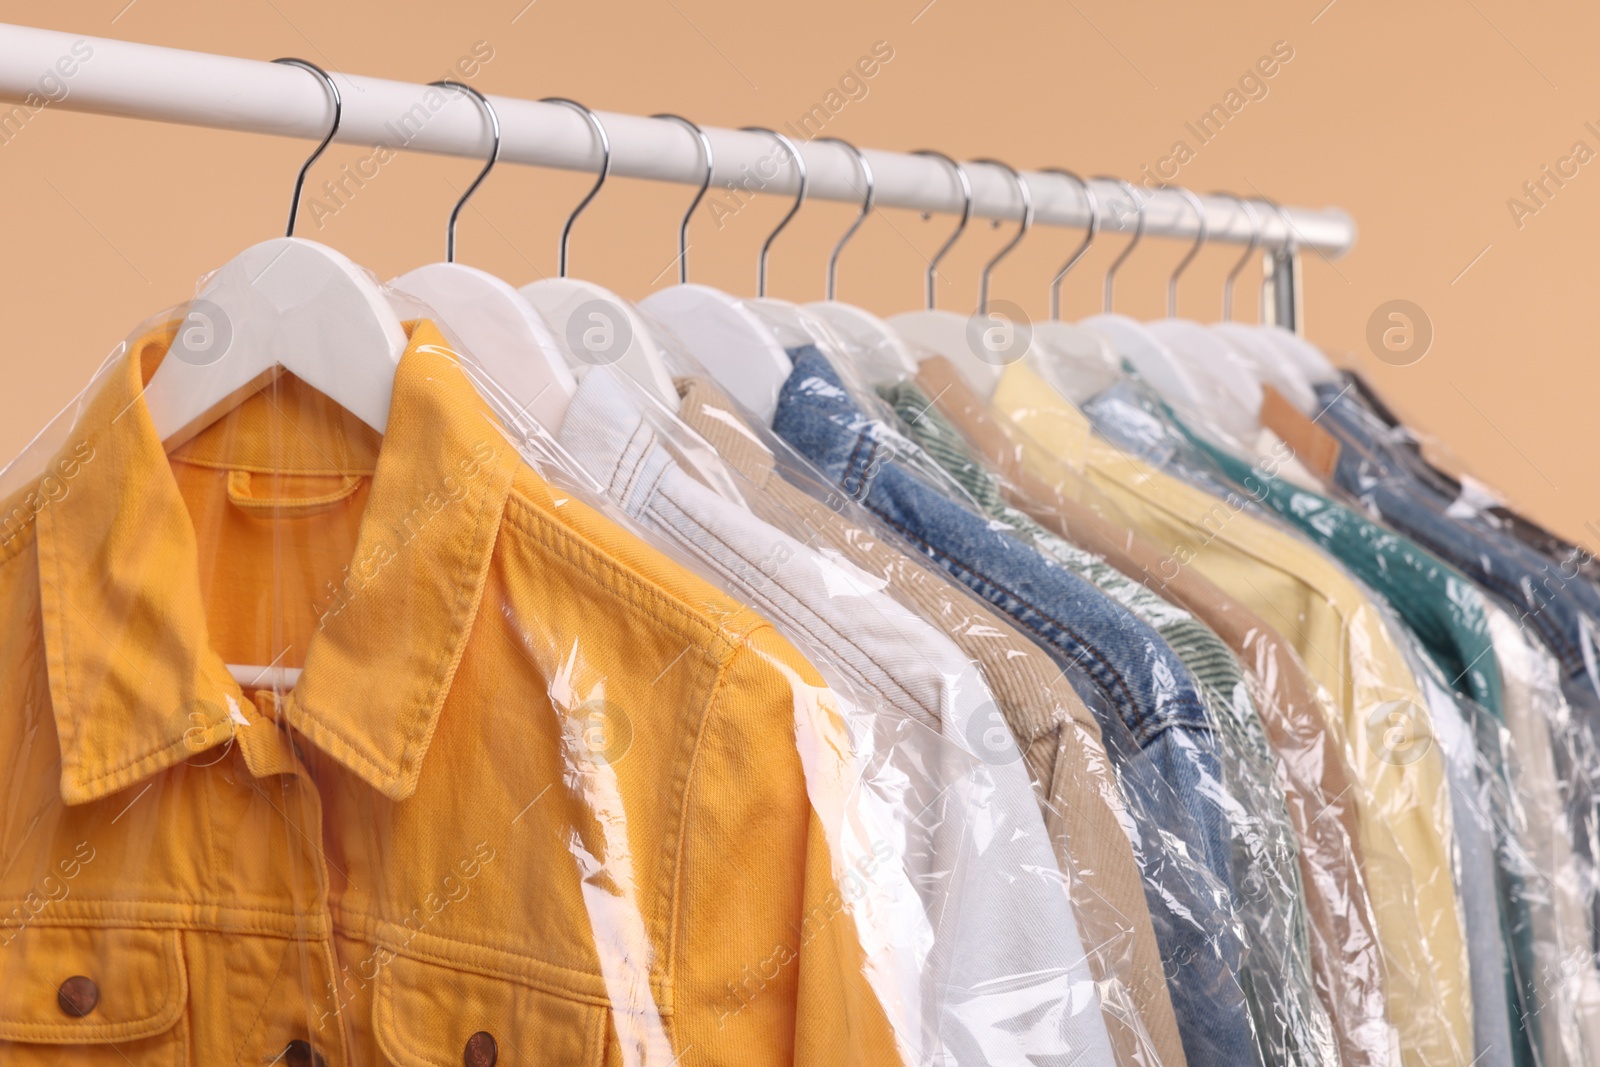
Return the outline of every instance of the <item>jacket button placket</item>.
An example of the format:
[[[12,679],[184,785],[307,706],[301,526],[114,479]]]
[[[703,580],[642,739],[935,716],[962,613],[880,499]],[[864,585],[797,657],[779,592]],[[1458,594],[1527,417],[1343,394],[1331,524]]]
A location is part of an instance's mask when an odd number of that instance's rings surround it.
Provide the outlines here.
[[[281,1062],[287,1067],[327,1067],[330,1056],[335,1064],[346,1064],[347,1056],[341,1050],[349,1044],[340,1016],[351,1003],[344,998],[338,955],[332,938],[333,922],[329,896],[329,881],[326,857],[316,843],[324,841],[323,799],[293,730],[284,722],[274,694],[258,693],[257,704],[288,737],[294,754],[294,774],[282,780],[300,793],[292,802],[287,795],[281,798],[283,810],[300,813],[302,829],[295,837],[300,843],[302,855],[295,863],[311,883],[300,891],[320,917],[321,936],[307,938],[306,953],[311,990],[324,989],[325,995],[308,1004],[308,1024],[319,1036],[316,1047],[306,1040],[295,1038],[286,1046]]]

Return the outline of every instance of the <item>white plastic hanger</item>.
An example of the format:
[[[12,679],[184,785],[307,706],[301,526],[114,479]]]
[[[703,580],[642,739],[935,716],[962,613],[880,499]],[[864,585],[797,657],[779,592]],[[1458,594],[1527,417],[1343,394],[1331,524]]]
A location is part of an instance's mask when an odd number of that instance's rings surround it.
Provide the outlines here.
[[[1254,329],[1285,358],[1287,365],[1292,366],[1308,385],[1340,381],[1340,373],[1319,348],[1290,330],[1275,324],[1261,324]]]
[[[1262,324],[1256,328],[1260,334],[1304,380],[1308,387],[1320,383],[1335,382],[1340,379],[1339,371],[1319,349],[1290,330],[1271,324]],[[1275,202],[1265,197],[1260,197],[1281,217],[1287,235],[1286,239],[1292,247],[1296,240],[1294,227],[1286,212]]]
[[[1108,268],[1104,280],[1103,313],[1086,319],[1083,324],[1107,335],[1122,357],[1134,366],[1145,380],[1162,395],[1186,407],[1197,407],[1205,402],[1205,391],[1165,343],[1144,326],[1129,317],[1113,313],[1114,281],[1116,273],[1142,239],[1145,227],[1145,206],[1132,184],[1122,178],[1096,179],[1116,182],[1123,189],[1137,214],[1133,237]]]
[[[286,369],[379,432],[385,431],[395,369],[408,341],[403,328],[376,282],[347,258],[327,246],[292,237],[306,173],[338,132],[343,104],[337,87],[327,72],[305,60],[287,58],[276,60],[315,73],[328,89],[334,111],[329,131],[298,171],[285,238],[255,244],[216,272],[190,306],[169,351],[142,395],[158,433],[169,449],[187,440]],[[228,664],[227,669],[239,685],[291,689],[301,675],[299,668]]]
[[[491,274],[455,262],[456,227],[462,209],[497,163],[502,134],[496,110],[478,90],[457,81],[439,81],[434,86],[455,88],[475,99],[492,126],[493,148],[487,163],[452,208],[447,225],[446,260],[410,271],[390,282],[393,288],[420,299],[439,315],[445,329],[459,341],[466,357],[481,367],[517,410],[505,413],[514,421],[524,413],[551,435],[559,431],[567,407],[576,388],[575,379],[547,326],[529,302],[507,283]]]
[[[873,171],[862,153],[847,141],[831,136],[815,140],[839,145],[853,156],[864,185],[864,198],[857,216],[835,245],[830,255],[826,271],[825,300],[806,305],[806,310],[814,314],[842,340],[867,380],[874,383],[894,381],[916,376],[917,360],[898,333],[879,317],[861,308],[836,301],[837,264],[842,250],[873,209],[875,183]]]
[[[640,307],[673,333],[732,397],[769,425],[775,415],[779,391],[794,369],[792,361],[768,320],[745,302],[708,286],[686,283],[686,266],[680,263],[680,284],[655,292],[641,301]],[[794,204],[763,243],[758,262],[757,298],[765,297],[767,257],[772,243],[803,204],[809,183],[804,161],[795,143],[783,134],[760,128],[746,128],[747,132],[764,132],[783,144],[798,174],[798,194]],[[708,183],[714,166],[709,143],[697,127],[692,127],[701,138]]]
[[[557,278],[538,280],[522,287],[519,292],[544,318],[572,370],[580,377],[593,365],[613,365],[675,410],[678,402],[676,390],[657,341],[648,325],[631,303],[599,284],[567,277],[570,233],[576,220],[601,189],[609,175],[611,156],[609,139],[597,116],[587,107],[567,98],[549,97],[540,102],[564,105],[578,112],[589,123],[602,149],[602,162],[597,181],[565,221],[560,240]]]
[[[1251,363],[1260,381],[1271,385],[1303,414],[1312,415],[1316,405],[1315,394],[1299,369],[1258,326],[1233,321],[1233,297],[1235,280],[1260,244],[1261,224],[1259,213],[1251,202],[1228,192],[1217,192],[1212,195],[1233,199],[1248,216],[1252,226],[1251,237],[1244,251],[1226,276],[1223,289],[1222,320],[1209,328],[1229,340],[1236,352]]]
[[[1208,223],[1202,202],[1192,191],[1180,187],[1174,190],[1188,201],[1197,219],[1197,239],[1169,276],[1167,295],[1167,319],[1149,324],[1148,329],[1168,346],[1206,393],[1205,402],[1195,411],[1200,420],[1220,432],[1222,440],[1231,444],[1252,442],[1260,432],[1259,414],[1263,392],[1255,369],[1233,347],[1227,339],[1193,321],[1177,318],[1177,295],[1180,276],[1202,249],[1208,237]]]
[[[1315,394],[1305,381],[1298,368],[1293,367],[1263,329],[1257,325],[1237,322],[1221,322],[1210,325],[1209,330],[1227,341],[1231,349],[1250,364],[1263,386],[1270,385],[1297,409],[1308,415],[1315,414],[1316,402]]]
[[[381,433],[385,429],[395,368],[407,342],[403,327],[376,283],[345,256],[326,246],[292,236],[306,173],[338,130],[343,105],[336,84],[321,68],[299,59],[279,59],[321,77],[332,99],[333,119],[328,132],[297,174],[286,237],[253,245],[214,273],[190,306],[167,354],[142,395],[157,431],[169,449],[187,440],[286,369]]]
[[[1077,186],[1084,200],[1088,218],[1084,237],[1077,248],[1054,276],[1050,285],[1050,319],[1033,327],[1032,344],[1027,358],[1033,369],[1051,381],[1062,395],[1076,404],[1081,404],[1117,381],[1122,375],[1121,363],[1114,346],[1104,334],[1090,328],[1061,320],[1061,286],[1064,278],[1087,252],[1096,238],[1099,228],[1099,200],[1090,186],[1074,172],[1060,168],[1042,168],[1041,173],[1052,173],[1066,178]]]

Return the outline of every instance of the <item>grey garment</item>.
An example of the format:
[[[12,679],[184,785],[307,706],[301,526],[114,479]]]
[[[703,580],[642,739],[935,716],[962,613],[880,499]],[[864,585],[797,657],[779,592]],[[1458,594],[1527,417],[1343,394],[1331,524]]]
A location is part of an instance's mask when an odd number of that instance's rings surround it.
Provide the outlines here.
[[[1054,1062],[1110,1067],[1115,1060],[1078,926],[1025,765],[978,670],[947,637],[882,591],[883,583],[840,558],[828,559],[706,487],[680,467],[671,450],[700,440],[674,417],[657,410],[611,367],[591,368],[567,409],[558,442],[605,488],[611,501],[717,585],[754,608],[810,658],[846,705],[871,728],[873,765],[912,749],[905,763],[856,784],[847,816],[829,823],[839,832],[875,817],[873,848],[899,849],[905,878],[871,903],[853,908],[857,923],[887,918],[863,937],[897,973],[888,984],[903,1003],[884,1003],[901,1037],[929,1067]],[[921,1004],[903,1004],[914,986]],[[881,784],[884,803],[870,808]],[[906,911],[921,897],[921,912]]]
[[[1223,783],[1241,915],[1250,934],[1240,976],[1265,1064],[1338,1065],[1339,1058],[1333,1024],[1313,985],[1307,910],[1300,872],[1299,847],[1280,782],[1278,766],[1237,658],[1221,639],[1190,612],[1161,598],[1102,559],[1049,531],[1007,501],[1001,480],[916,384],[904,381],[879,385],[876,391],[900,416],[910,437],[993,519],[1049,557],[1084,577],[1154,628],[1193,675],[1223,737]]]

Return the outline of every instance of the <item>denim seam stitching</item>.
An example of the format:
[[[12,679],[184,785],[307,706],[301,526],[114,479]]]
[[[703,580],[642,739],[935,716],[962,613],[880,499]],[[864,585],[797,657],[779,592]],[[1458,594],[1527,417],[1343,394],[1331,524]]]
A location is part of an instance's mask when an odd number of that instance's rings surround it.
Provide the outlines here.
[[[1099,674],[1109,674],[1126,699],[1124,705],[1139,710],[1140,702],[1136,700],[1121,673],[1072,627],[995,580],[935,547],[878,508],[873,506],[873,511],[904,536],[921,546],[931,554],[966,572],[1054,624],[1073,638],[1083,650],[1081,655],[1073,657],[1075,662],[1091,667],[1090,673],[1107,697],[1118,702],[1117,692]],[[1142,748],[1165,730],[1175,727],[1209,729],[1209,724],[1174,721],[1164,722],[1142,722],[1138,729],[1129,729]],[[1018,623],[1052,645],[1060,645],[1035,624],[1011,615]],[[1092,660],[1092,664],[1084,664],[1084,656]],[[1183,706],[1194,702],[1184,700]],[[1197,703],[1192,710],[1200,711]],[[1203,720],[1203,713],[1196,716]]]

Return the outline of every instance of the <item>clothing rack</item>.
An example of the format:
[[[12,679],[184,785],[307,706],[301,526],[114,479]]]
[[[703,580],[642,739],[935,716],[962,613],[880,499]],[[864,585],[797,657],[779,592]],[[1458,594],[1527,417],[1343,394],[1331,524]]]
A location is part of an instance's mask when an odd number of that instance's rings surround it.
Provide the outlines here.
[[[14,129],[40,109],[70,110],[315,140],[325,135],[333,114],[325,87],[304,70],[280,64],[0,23],[0,100],[27,107],[0,110],[0,133]],[[343,98],[343,116],[334,141],[484,159],[491,152],[491,133],[481,110],[466,95],[417,84],[334,72]],[[1263,205],[1257,210],[1270,294],[1264,300],[1271,320],[1292,328],[1298,325],[1298,249],[1310,248],[1332,258],[1348,251],[1355,241],[1355,222],[1339,208],[1285,208],[1281,214]],[[502,128],[500,161],[597,173],[603,156],[591,129],[580,113],[561,105],[490,95]],[[698,185],[705,175],[698,141],[676,122],[598,111],[611,145],[612,174]],[[705,127],[716,157],[710,196],[736,183],[757,195],[794,195],[798,177],[782,149],[766,134]],[[863,148],[873,170],[877,205],[958,214],[963,199],[947,167],[935,158]],[[808,140],[800,148],[809,175],[808,197],[860,204],[863,192],[854,158],[840,145]],[[1050,173],[1024,171],[1039,224],[1080,228],[1089,222],[1086,201],[1072,181]],[[974,217],[1017,221],[1023,206],[1009,175],[995,165],[968,163]],[[1176,191],[1142,189],[1146,235],[1192,240],[1200,233],[1194,208]],[[1247,214],[1227,197],[1202,196],[1209,242],[1247,244],[1254,228]],[[1114,180],[1094,179],[1102,230],[1132,232],[1138,218],[1124,189]]]

